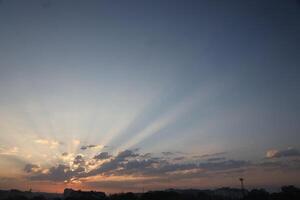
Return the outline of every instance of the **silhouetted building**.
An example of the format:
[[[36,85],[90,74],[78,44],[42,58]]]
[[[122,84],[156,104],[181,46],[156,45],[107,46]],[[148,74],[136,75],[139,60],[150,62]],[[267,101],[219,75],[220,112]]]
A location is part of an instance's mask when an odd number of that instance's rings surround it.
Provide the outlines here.
[[[68,189],[68,188],[64,190],[64,192],[63,196],[65,200],[105,200],[106,198],[106,196],[104,192],[86,191],[82,191],[80,190],[76,191],[72,189]]]

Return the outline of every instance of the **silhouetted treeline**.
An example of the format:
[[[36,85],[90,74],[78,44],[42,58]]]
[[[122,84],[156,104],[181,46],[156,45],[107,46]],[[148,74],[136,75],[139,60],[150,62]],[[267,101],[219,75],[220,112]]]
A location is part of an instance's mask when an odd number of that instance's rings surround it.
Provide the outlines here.
[[[300,200],[300,189],[293,186],[283,186],[280,192],[270,193],[263,189],[254,189],[249,191],[245,190],[236,189],[228,188],[222,188],[214,190],[177,190],[173,189],[162,191],[151,191],[144,193],[121,193],[117,194],[107,195],[103,192],[96,192],[92,191],[88,192],[81,191],[77,191],[70,189],[65,189],[64,194],[35,193],[29,192],[22,192],[17,190],[5,191],[0,191],[0,200]]]

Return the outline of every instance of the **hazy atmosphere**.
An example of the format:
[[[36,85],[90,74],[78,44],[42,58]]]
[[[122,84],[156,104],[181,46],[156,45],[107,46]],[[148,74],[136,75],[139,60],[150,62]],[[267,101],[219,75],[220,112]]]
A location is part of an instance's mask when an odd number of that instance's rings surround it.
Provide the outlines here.
[[[239,178],[244,176],[246,188],[261,187],[274,190],[285,184],[300,185],[300,1],[292,0],[273,1],[257,0],[250,1],[192,0],[183,1],[167,0],[105,0],[101,1],[91,0],[82,1],[72,0],[0,0],[0,189],[16,189],[53,192],[62,192],[66,187],[109,192],[136,191],[172,188],[214,188],[224,186],[239,187]]]

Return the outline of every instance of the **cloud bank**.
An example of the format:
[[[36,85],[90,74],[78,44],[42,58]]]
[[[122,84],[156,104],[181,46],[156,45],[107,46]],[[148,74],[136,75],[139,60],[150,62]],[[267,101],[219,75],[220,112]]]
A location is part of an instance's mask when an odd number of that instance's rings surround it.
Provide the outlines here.
[[[177,177],[180,173],[181,178],[189,177],[192,174],[199,176],[212,172],[234,170],[250,166],[251,162],[240,160],[234,160],[225,158],[225,157],[208,160],[195,159],[193,156],[169,157],[171,155],[175,155],[177,154],[172,152],[164,153],[158,157],[150,153],[140,153],[138,149],[131,150],[127,149],[128,150],[121,151],[114,155],[113,155],[106,151],[100,152],[91,157],[87,157],[81,154],[74,156],[72,161],[68,163],[61,163],[56,166],[41,169],[37,164],[29,164],[25,166],[24,170],[28,175],[28,179],[32,180],[64,181],[64,182],[97,176],[111,177],[114,176],[126,176],[151,178],[158,177],[162,178],[176,175]]]
[[[266,158],[274,158],[291,157],[299,157],[300,155],[300,151],[296,149],[292,148],[289,148],[285,150],[275,150],[277,149],[268,150],[266,153]]]

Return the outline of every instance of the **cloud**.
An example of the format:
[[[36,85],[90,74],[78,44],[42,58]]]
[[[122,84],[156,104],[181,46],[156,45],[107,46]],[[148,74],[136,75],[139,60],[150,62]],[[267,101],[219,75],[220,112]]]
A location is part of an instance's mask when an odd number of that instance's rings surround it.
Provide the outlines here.
[[[73,139],[72,144],[73,142],[73,145],[77,146],[78,145],[82,142],[78,139]]]
[[[144,169],[148,167],[152,167],[152,164],[155,164],[159,162],[156,160],[151,159],[147,159],[145,160],[133,160],[126,163],[122,165],[124,170],[129,171],[127,170],[137,169],[139,170]]]
[[[298,159],[290,159],[287,161],[288,160],[269,159],[267,160],[265,160],[261,163],[257,163],[256,166],[265,170],[269,170],[267,171],[274,170],[278,170],[291,172],[291,170],[296,170],[296,171],[300,170],[300,160]]]
[[[163,152],[161,153],[165,156],[171,156],[175,154],[174,152]]]
[[[177,175],[181,174],[181,178],[186,178],[193,174],[198,176],[202,176],[206,175],[207,172],[226,171],[226,170],[239,169],[250,165],[250,163],[246,161],[236,160],[228,160],[220,162],[205,162],[197,164],[198,163],[171,163],[167,161],[163,160],[155,164],[150,167],[142,168],[145,166],[141,166],[141,170],[146,174],[144,175],[157,175],[160,177],[162,177],[166,175]]]
[[[299,157],[300,155],[300,151],[296,150],[298,149],[291,148],[286,149],[288,150],[274,150],[276,149],[268,150],[266,153],[266,158],[273,158],[290,157]]]
[[[107,152],[101,152],[101,153],[95,156],[94,157],[95,160],[103,160],[111,158],[112,156],[108,154],[110,153]]]
[[[19,152],[19,148],[18,147],[6,148],[1,148],[0,146],[0,155],[15,155]]]
[[[176,176],[180,175],[181,178],[185,178],[193,176],[203,176],[210,172],[220,172],[228,170],[237,170],[251,165],[250,162],[239,160],[228,160],[222,156],[204,161],[198,160],[192,160],[188,162],[185,158],[189,157],[183,157],[170,158],[162,156],[156,157],[149,153],[142,154],[138,152],[138,148],[133,150],[125,150],[120,152],[115,155],[111,155],[107,152],[102,152],[92,157],[84,157],[81,153],[71,160],[71,166],[63,164],[47,169],[42,173],[43,170],[33,170],[38,169],[36,165],[27,165],[25,171],[30,172],[35,172],[30,175],[31,180],[67,181],[70,181],[74,179],[91,177],[99,175],[104,176],[129,176],[140,177],[138,176],[147,177],[159,177]]]
[[[27,173],[37,172],[41,170],[41,169],[38,165],[34,164],[26,164],[24,168],[24,171]]]
[[[115,159],[121,161],[129,158],[133,158],[139,156],[139,154],[135,152],[138,150],[125,150],[120,152],[119,152],[117,156],[116,155]]]
[[[181,161],[185,159],[187,157],[181,156],[180,157],[176,157],[172,159],[175,161]]]
[[[164,174],[172,172],[180,171],[185,170],[197,169],[200,167],[197,164],[193,163],[183,163],[177,164],[168,163],[164,164],[160,167],[154,170],[154,172],[159,173],[159,174],[162,173]]]
[[[64,163],[68,163],[69,165],[74,162],[75,157],[73,153],[64,152],[61,154],[62,155],[58,157],[60,160],[61,161]]]
[[[43,145],[48,146],[53,149],[54,148],[59,147],[57,146],[64,144],[61,142],[53,140],[41,139],[36,139],[34,142],[38,144],[39,144]]]
[[[152,154],[150,153],[146,153],[142,155],[139,156],[143,158],[148,158],[152,157]]]
[[[92,170],[93,171],[88,172],[87,176],[92,176],[101,174],[106,173],[108,173],[119,168],[117,167],[120,167],[120,162],[118,160],[114,159],[111,160],[106,162],[101,165],[97,168]]]
[[[82,155],[78,155],[74,158],[73,163],[75,165],[82,165],[86,162],[85,161]]]
[[[32,180],[39,180],[58,181],[64,181],[68,180],[77,175],[78,172],[76,171],[72,171],[69,166],[64,165],[60,164],[59,166],[53,167],[50,168],[47,173],[41,173],[35,174],[29,178]]]
[[[25,165],[24,170],[25,172],[30,173],[29,177],[28,178],[29,180],[38,181],[47,181],[62,182],[60,181],[68,182],[72,180],[78,179],[80,177],[86,177],[86,170],[85,166],[84,166],[81,155],[77,155],[74,161],[76,164],[80,165],[76,167],[72,166],[72,169],[70,166],[63,164],[59,164],[55,166],[48,168],[44,168],[44,169],[37,165],[33,164],[29,164]]]
[[[226,170],[239,168],[249,166],[251,163],[247,161],[239,160],[224,160],[226,161],[216,162],[207,162],[201,163],[200,162],[199,167],[203,169],[212,171],[219,170]]]
[[[103,148],[103,146],[101,145],[83,145],[85,146],[81,146],[80,150],[81,148],[81,150],[94,149]]]
[[[146,157],[142,154],[139,154],[130,150],[126,150],[121,152],[110,160],[104,163],[94,170],[91,171],[89,175],[97,175],[95,174],[110,175],[112,174],[117,175],[126,175],[159,176],[166,176],[164,175],[180,172],[199,173],[204,170],[207,171],[218,171],[241,168],[250,165],[250,163],[246,161],[238,160],[226,160],[226,158],[215,158],[213,163],[212,161],[208,161],[199,163],[195,162],[191,163],[184,163],[183,161],[186,157],[178,157],[177,160],[179,162],[173,163],[174,159],[166,159],[163,157]]]
[[[35,143],[42,144],[49,144],[49,141],[45,139],[37,139],[36,138]]]
[[[141,155],[137,153],[138,149],[134,149],[136,150],[125,150],[120,152],[114,157],[110,160],[106,162],[105,162],[97,168],[88,173],[90,174],[88,175],[95,175],[99,174],[113,172],[111,171],[117,170],[122,167],[124,167],[124,162],[128,162],[129,159],[140,157]]]
[[[207,159],[208,162],[212,162],[224,160],[227,158],[224,157],[214,157],[216,158],[211,158]]]
[[[219,156],[227,154],[227,152],[219,152],[215,153],[209,154],[198,155],[192,156],[195,158],[207,158],[212,157]]]
[[[62,156],[64,157],[69,155],[69,153],[65,152],[61,154],[63,155]]]

